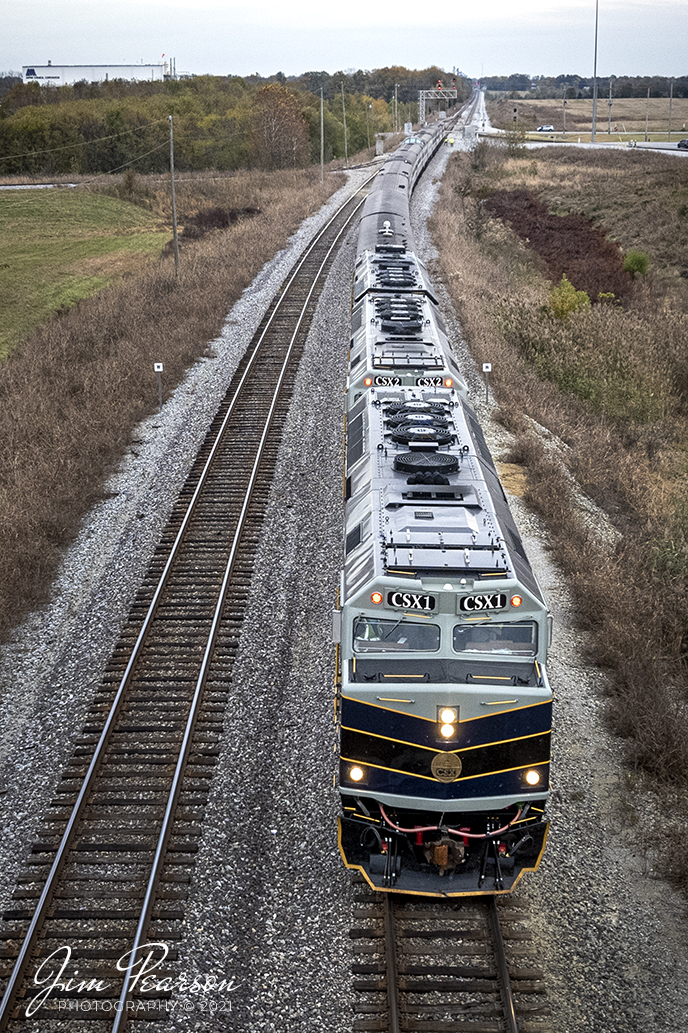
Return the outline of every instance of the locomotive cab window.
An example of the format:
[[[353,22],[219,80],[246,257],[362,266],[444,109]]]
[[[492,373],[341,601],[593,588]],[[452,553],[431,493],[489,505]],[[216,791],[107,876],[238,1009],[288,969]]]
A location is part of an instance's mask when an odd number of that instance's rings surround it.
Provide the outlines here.
[[[499,653],[523,656],[533,656],[537,654],[538,640],[537,622],[533,621],[518,622],[455,625],[453,635],[453,648],[458,652],[478,652]]]
[[[356,653],[412,651],[435,651],[439,649],[440,635],[439,626],[413,623],[397,620],[383,620],[360,618],[354,622],[353,635],[353,646]]]

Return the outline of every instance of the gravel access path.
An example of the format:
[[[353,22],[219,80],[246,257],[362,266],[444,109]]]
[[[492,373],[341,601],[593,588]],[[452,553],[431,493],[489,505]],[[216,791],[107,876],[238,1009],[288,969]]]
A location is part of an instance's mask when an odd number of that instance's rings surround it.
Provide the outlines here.
[[[176,972],[192,986],[175,989],[165,1021],[146,1027],[154,1033],[179,1029],[244,1033],[351,1033],[351,886],[336,849],[332,705],[334,664],[329,632],[341,561],[341,475],[343,395],[354,245],[351,238],[334,264],[308,341],[272,491],[221,754],[215,773]],[[549,554],[545,532],[515,495],[510,500],[531,560],[555,615],[555,643],[549,671],[557,693],[551,836],[541,870],[523,882],[517,896],[528,904],[543,960],[556,1033],[683,1033],[688,1027],[688,967],[685,943],[686,904],[651,873],[633,818],[645,799],[632,792],[622,762],[622,744],[603,729],[601,675],[584,657],[584,638],[575,626],[575,607]],[[0,899],[5,904],[70,750],[69,735],[79,728],[130,601],[212,414],[276,286],[320,213],[261,274],[232,312],[211,357],[197,364],[158,417],[146,421],[111,486],[114,495],[88,515],[78,541],[68,550],[51,606],[21,628],[0,662],[4,720],[0,736],[0,795],[8,819],[0,851]],[[445,315],[491,448],[497,457],[509,448],[451,311],[444,296]],[[414,227],[421,254],[433,258],[425,224],[438,190],[426,179],[414,196]],[[439,177],[450,152],[442,151],[432,171]],[[356,172],[345,189],[352,190],[366,173]]]

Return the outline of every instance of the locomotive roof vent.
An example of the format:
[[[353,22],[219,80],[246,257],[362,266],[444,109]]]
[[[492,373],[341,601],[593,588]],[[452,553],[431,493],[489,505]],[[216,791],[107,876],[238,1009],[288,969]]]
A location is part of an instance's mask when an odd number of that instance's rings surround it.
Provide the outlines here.
[[[423,473],[436,473],[445,475],[458,470],[459,462],[455,455],[439,452],[415,451],[413,452],[403,453],[395,458],[393,466],[399,472],[412,474]]]

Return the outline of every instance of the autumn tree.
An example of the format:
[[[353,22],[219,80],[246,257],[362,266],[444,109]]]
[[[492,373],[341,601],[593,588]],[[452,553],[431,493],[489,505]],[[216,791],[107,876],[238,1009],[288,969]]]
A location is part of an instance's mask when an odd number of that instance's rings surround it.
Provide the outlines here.
[[[252,106],[252,151],[254,159],[261,167],[272,170],[308,165],[310,157],[310,143],[307,123],[302,114],[298,100],[285,86],[277,81],[262,87],[254,98]]]

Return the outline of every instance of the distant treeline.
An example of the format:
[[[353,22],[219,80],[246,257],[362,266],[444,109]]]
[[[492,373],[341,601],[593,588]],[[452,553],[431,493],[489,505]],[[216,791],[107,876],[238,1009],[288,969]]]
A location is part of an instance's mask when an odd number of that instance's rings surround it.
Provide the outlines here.
[[[573,99],[591,96],[593,89],[592,78],[570,74],[553,77],[533,76],[521,73],[507,76],[490,76],[481,80],[481,86],[490,91],[503,91],[520,95],[526,92],[537,99]],[[613,98],[647,97],[648,87],[652,98],[668,98],[673,87],[673,97],[688,97],[688,76],[672,78],[657,76],[648,77],[612,76],[610,77],[598,77],[598,95],[608,95],[611,82]]]
[[[302,167],[320,159],[320,89],[324,97],[325,161],[345,155],[343,89],[349,155],[374,144],[375,133],[394,130],[395,84],[398,124],[417,120],[418,90],[435,88],[438,78],[450,87],[453,76],[436,68],[414,71],[398,67],[367,72],[341,73],[311,72],[289,80],[281,72],[271,78],[200,76],[182,80],[134,82],[113,79],[102,83],[81,83],[56,88],[15,82],[0,97],[0,175],[35,174],[84,174],[113,172],[129,166],[142,173],[166,171],[169,167],[169,115],[173,116],[176,167],[181,170]],[[456,83],[461,100],[470,96],[471,83],[459,76]],[[7,86],[7,77],[0,76],[0,86]]]

